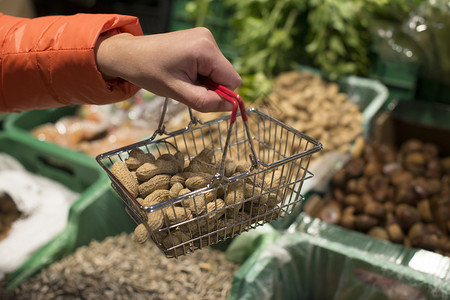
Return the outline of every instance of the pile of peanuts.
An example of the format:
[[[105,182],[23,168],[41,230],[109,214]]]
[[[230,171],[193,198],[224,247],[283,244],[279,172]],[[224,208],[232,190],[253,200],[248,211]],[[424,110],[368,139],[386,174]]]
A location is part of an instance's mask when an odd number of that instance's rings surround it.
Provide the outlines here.
[[[274,220],[278,218],[280,209],[276,206],[281,203],[281,197],[276,191],[277,187],[283,184],[284,178],[280,170],[272,170],[270,174],[263,177],[257,176],[251,176],[244,180],[237,180],[227,184],[214,181],[214,186],[210,189],[196,193],[191,192],[207,187],[211,182],[218,169],[218,162],[222,159],[215,159],[214,149],[208,148],[204,149],[190,160],[185,160],[183,152],[178,151],[174,154],[165,153],[156,158],[153,154],[145,152],[139,148],[135,148],[129,152],[129,157],[124,161],[119,160],[112,165],[111,172],[122,184],[144,209],[177,198],[181,199],[167,206],[146,213],[147,219],[145,223],[141,223],[135,228],[134,237],[136,242],[143,243],[151,237],[157,243],[165,249],[170,249],[169,255],[181,255],[192,249],[199,248],[215,243],[229,235],[238,234],[252,224],[264,220]],[[227,158],[225,162],[224,176],[229,177],[249,171],[249,163],[237,163]],[[204,236],[214,231],[216,234]]]

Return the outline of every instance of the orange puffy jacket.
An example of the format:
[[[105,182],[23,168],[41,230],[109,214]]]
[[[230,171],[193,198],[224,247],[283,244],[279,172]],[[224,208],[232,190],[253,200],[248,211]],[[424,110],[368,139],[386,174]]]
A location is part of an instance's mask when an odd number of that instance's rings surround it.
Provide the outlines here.
[[[58,107],[70,104],[102,104],[111,103],[129,98],[138,91],[138,87],[122,79],[104,81],[101,74],[97,69],[94,51],[94,47],[100,34],[105,33],[126,32],[135,35],[142,35],[142,30],[136,17],[111,14],[78,14],[70,16],[50,16],[31,19],[8,16],[0,13],[0,111],[7,112],[19,112],[25,110]]]

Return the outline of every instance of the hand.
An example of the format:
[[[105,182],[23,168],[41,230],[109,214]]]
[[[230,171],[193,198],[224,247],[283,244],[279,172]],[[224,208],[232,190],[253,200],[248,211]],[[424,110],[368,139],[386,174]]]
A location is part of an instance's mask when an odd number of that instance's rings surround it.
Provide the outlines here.
[[[170,97],[183,103],[200,112],[227,111],[232,109],[232,104],[221,98],[214,92],[196,83],[198,75],[207,76],[217,83],[234,91],[240,84],[242,80],[231,64],[223,55],[217,45],[211,33],[208,29],[202,27],[180,31],[146,36],[135,36],[125,33],[99,38],[96,48],[96,57],[98,67],[105,79],[120,77],[142,88],[164,97]]]

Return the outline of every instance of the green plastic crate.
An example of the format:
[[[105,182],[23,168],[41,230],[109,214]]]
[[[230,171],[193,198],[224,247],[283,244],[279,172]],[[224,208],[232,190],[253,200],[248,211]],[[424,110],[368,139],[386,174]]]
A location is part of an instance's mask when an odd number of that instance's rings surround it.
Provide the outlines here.
[[[422,250],[415,250],[377,240],[361,233],[348,231],[302,214],[292,225],[287,232],[270,244],[265,244],[252,254],[236,274],[233,283],[229,300],[240,299],[278,299],[282,300],[297,299],[374,299],[378,300],[399,299],[450,299],[450,258]],[[365,281],[360,275],[365,274]]]
[[[18,135],[11,132],[1,132],[0,137],[0,151],[14,157],[30,172],[41,175],[61,183],[76,192],[80,193],[80,197],[71,206],[69,212],[68,223],[64,230],[34,254],[16,270],[7,276],[7,288],[11,289],[17,286],[42,269],[66,255],[71,253],[80,246],[88,244],[92,240],[101,240],[106,237],[118,234],[122,232],[131,232],[135,225],[124,211],[124,206],[110,186],[108,177],[97,165],[94,160],[88,160],[85,155],[67,150],[50,144],[41,142],[23,135]]]

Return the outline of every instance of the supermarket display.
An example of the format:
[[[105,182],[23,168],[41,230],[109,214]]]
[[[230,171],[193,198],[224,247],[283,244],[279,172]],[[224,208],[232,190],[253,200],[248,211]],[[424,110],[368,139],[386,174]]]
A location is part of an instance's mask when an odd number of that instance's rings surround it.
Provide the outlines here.
[[[142,89],[133,97],[119,103],[104,105],[76,105],[10,114],[0,113],[0,299],[322,299],[441,300],[450,298],[450,29],[450,2],[446,0],[347,1],[314,1],[158,0],[129,3],[125,1],[100,1],[89,9],[135,12],[147,33],[206,26],[213,34],[218,46],[242,78],[242,85],[234,92],[199,75],[198,82],[233,104],[233,112],[199,113],[172,99],[163,98]],[[34,2],[51,12],[75,7],[47,0]]]
[[[11,213],[16,215],[15,220],[8,224],[9,230],[0,232],[3,237],[0,241],[0,257],[8,257],[8,260],[0,260],[0,280],[8,273],[15,270],[35,253],[39,249],[60,233],[66,227],[70,205],[78,198],[79,194],[72,191],[65,186],[53,180],[28,172],[15,158],[0,152],[0,188],[2,208],[0,211],[2,220],[10,218]],[[10,214],[5,214],[9,199],[9,207],[13,206],[13,209],[9,209]]]
[[[160,115],[153,113],[161,109],[164,98],[156,96],[144,90],[140,90],[137,94],[130,99],[116,104],[104,105],[84,105],[70,109],[64,108],[38,112],[25,112],[10,120],[8,126],[16,130],[31,130],[31,134],[40,140],[56,144],[64,147],[83,152],[91,156],[95,156],[112,149],[125,146],[148,137],[150,132],[156,130]],[[171,101],[168,106],[167,113],[167,119],[172,118],[175,123],[175,117],[184,107],[175,101]],[[40,118],[33,117],[34,113],[44,116]],[[54,120],[48,120],[49,114],[53,114]],[[42,123],[38,120],[42,118]]]
[[[332,190],[322,196],[317,195],[311,196],[304,208],[305,213],[331,224],[337,224],[347,229],[360,231],[376,238],[406,245],[410,247],[427,249],[450,257],[450,226],[450,156],[439,158],[439,150],[436,145],[423,142],[417,139],[410,139],[405,142],[397,149],[391,144],[377,144],[369,143],[361,148],[343,167],[337,170],[331,180]]]
[[[239,266],[226,260],[223,252],[207,248],[188,256],[181,257],[176,260],[169,260],[160,254],[160,250],[155,246],[146,246],[134,243],[132,234],[122,233],[104,240],[92,242],[88,245],[80,247],[73,254],[66,256],[13,290],[4,292],[0,291],[0,299],[34,299],[38,294],[41,299],[97,299],[102,298],[121,299],[226,299],[230,289],[233,277]]]

